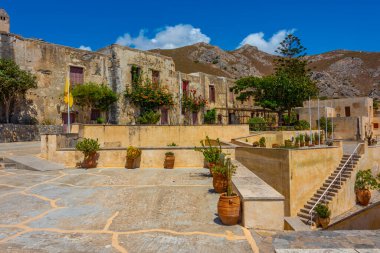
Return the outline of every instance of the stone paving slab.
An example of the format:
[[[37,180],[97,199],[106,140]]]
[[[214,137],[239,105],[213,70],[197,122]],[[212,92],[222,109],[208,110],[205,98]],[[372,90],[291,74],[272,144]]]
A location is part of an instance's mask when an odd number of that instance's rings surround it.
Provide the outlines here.
[[[54,162],[42,159],[35,156],[29,155],[25,155],[23,156],[11,156],[7,158],[10,161],[16,163],[16,168],[19,169],[27,170],[40,171],[48,171],[63,170],[65,165]]]
[[[216,214],[216,207],[219,195],[212,191],[212,180],[206,169],[187,169],[175,170],[151,169],[137,170],[115,169],[95,169],[91,170],[75,169],[41,172],[13,169],[5,169],[0,175],[0,252],[134,252],[252,252],[252,239],[241,226],[222,226]]]

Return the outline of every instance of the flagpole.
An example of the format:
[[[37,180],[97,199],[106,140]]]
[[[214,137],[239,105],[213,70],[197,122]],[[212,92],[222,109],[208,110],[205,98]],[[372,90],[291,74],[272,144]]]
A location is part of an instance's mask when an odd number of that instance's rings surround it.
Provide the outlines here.
[[[68,114],[67,118],[68,128],[68,133],[71,133],[70,120],[70,79],[69,82],[67,93],[67,109],[68,113],[67,116]]]
[[[318,145],[322,144],[320,142],[320,101],[318,96],[318,122],[317,120],[318,124]]]
[[[308,102],[309,108],[309,117],[310,131],[310,138],[309,145],[313,144],[312,143],[312,134],[311,119],[311,106],[310,95],[309,97],[309,104]]]

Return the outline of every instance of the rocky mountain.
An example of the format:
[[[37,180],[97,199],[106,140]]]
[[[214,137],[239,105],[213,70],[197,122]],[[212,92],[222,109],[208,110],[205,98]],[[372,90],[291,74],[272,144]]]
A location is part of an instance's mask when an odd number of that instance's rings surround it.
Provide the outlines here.
[[[321,54],[308,56],[309,66],[312,71],[312,77],[316,80],[322,96],[339,97],[368,96],[379,99],[380,97],[380,52],[362,52],[342,50],[337,50]],[[151,51],[167,56],[172,57],[176,65],[176,69],[186,73],[201,72],[233,78],[238,78],[251,75],[256,76],[262,76],[267,75],[273,72],[273,60],[276,56],[260,51],[255,47],[247,45],[232,51],[224,51],[218,47],[203,43],[198,43],[193,45],[180,48],[167,50],[157,49]]]

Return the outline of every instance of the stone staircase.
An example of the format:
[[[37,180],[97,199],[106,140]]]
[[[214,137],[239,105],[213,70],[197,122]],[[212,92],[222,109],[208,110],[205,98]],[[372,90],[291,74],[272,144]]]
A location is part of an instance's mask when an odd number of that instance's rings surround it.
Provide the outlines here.
[[[12,162],[11,162],[8,160],[2,157],[0,157],[0,169],[16,169],[16,163]]]
[[[351,177],[351,174],[359,160],[361,156],[353,153],[351,160],[349,154],[344,154],[341,161],[339,165],[329,177],[325,180],[323,184],[309,200],[304,206],[296,215],[306,224],[310,224],[310,211],[329,186],[333,181],[340,171],[345,163],[348,162],[345,168],[341,174],[341,185],[339,179],[332,184],[327,193],[323,198],[325,201],[321,200],[321,202],[326,204],[330,203],[342,187],[346,180]],[[313,210],[313,217],[317,216]]]

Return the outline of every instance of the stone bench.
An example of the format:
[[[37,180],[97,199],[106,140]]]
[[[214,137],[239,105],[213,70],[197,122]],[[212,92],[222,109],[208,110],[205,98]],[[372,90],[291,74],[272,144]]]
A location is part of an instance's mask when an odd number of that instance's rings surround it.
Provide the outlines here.
[[[239,162],[234,159],[233,164],[237,166],[236,173],[233,177],[232,180],[235,190],[241,198],[242,202],[242,225],[247,228],[274,230],[284,230],[284,196],[283,196],[248,169]]]

